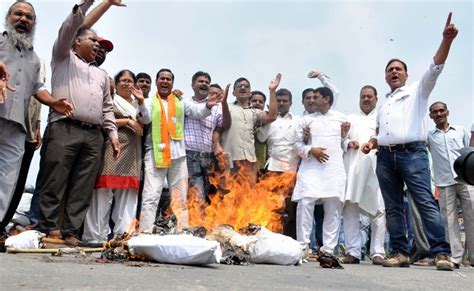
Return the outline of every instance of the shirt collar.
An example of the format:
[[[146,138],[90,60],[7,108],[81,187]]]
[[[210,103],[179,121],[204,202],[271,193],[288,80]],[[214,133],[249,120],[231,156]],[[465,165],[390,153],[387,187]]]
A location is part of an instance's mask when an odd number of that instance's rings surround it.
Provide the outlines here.
[[[449,125],[447,130],[445,131],[442,130],[437,128],[436,126],[434,130],[435,134],[437,132],[445,133],[451,130],[455,130],[457,129],[453,126]]]
[[[360,114],[363,116],[371,116],[375,114],[377,112],[376,107],[370,112],[368,113],[370,114],[366,114],[361,110],[360,109]]]
[[[237,106],[243,109],[256,109],[249,105],[249,107],[245,108],[242,106],[238,100],[235,100],[233,103],[233,105]]]
[[[75,52],[73,50],[74,55],[76,55],[79,59],[88,64],[91,65],[97,66],[97,62],[96,64],[95,60],[91,62],[88,62],[83,58]]]
[[[202,99],[197,101],[193,98],[191,98],[191,100],[197,103],[203,103],[207,102],[208,98],[209,97],[206,97]]]
[[[388,92],[386,95],[386,98],[388,98],[394,95],[399,92],[407,91],[407,85],[405,85],[396,89],[392,92]]]
[[[285,116],[281,116],[279,115],[280,118],[286,119],[290,118],[288,119],[293,119],[293,114],[291,112],[287,112],[289,113],[285,114]]]

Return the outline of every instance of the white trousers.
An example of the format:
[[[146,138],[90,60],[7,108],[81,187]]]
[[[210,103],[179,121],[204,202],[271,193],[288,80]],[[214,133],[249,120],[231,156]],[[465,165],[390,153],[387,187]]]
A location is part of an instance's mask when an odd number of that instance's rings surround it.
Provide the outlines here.
[[[338,237],[341,219],[342,203],[338,197],[331,197],[329,198],[325,198],[319,199],[322,203],[324,210],[323,233],[323,246],[321,247],[321,251],[331,254],[333,254],[335,248],[338,242]],[[310,238],[314,217],[314,208],[318,199],[314,198],[303,198],[298,201],[296,217],[296,222],[297,240],[305,244],[310,244]]]
[[[0,221],[3,221],[5,215],[9,207],[11,200],[12,199],[18,178],[24,153],[24,150],[26,134],[19,128],[22,126],[15,122],[1,118],[0,119]]]
[[[458,183],[447,187],[438,187],[439,193],[439,204],[445,227],[446,237],[451,246],[452,258],[453,262],[460,264],[462,263],[463,250],[460,234],[460,230],[458,220],[458,205],[460,204],[463,214],[467,248],[471,264],[474,263],[474,187]]]
[[[343,210],[344,229],[345,247],[346,252],[359,259],[361,258],[361,245],[360,222],[360,215],[362,211],[357,204],[346,201]],[[380,211],[374,216],[372,215],[368,215],[370,220],[371,228],[370,258],[372,258],[376,256],[385,257],[384,244],[384,239],[386,227],[385,226],[386,222],[385,217],[385,211]]]
[[[177,218],[178,224],[178,228],[181,229],[188,226],[187,194],[188,186],[188,173],[186,161],[186,157],[177,158],[172,160],[172,165],[168,168],[156,168],[153,153],[150,149],[145,155],[145,175],[140,218],[140,231],[148,233],[152,232],[163,187],[166,179],[167,179],[171,197],[171,207]]]
[[[106,242],[111,231],[109,224],[110,215],[112,206],[112,201],[115,200],[114,208],[111,217],[114,223],[114,235],[119,235],[130,231],[134,219],[136,214],[138,195],[136,189],[116,189],[100,188],[94,190],[89,208],[88,208],[84,224],[84,230],[82,240],[89,242]]]

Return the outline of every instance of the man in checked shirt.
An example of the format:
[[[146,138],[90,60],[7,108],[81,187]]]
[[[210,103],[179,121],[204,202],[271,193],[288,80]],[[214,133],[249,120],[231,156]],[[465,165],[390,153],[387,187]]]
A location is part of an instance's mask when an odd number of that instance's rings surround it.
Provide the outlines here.
[[[189,187],[190,191],[196,191],[204,201],[207,197],[210,187],[209,179],[208,175],[214,160],[214,148],[220,144],[218,140],[213,141],[213,131],[218,128],[223,131],[230,127],[230,115],[227,102],[227,98],[228,86],[224,93],[224,98],[221,104],[213,107],[210,115],[203,119],[199,119],[189,116],[184,120],[184,129],[185,133],[184,137],[186,148],[186,157],[189,176]],[[192,76],[192,86],[194,94],[190,101],[197,104],[202,103],[206,103],[209,92],[211,79],[210,75],[206,72],[198,71]]]

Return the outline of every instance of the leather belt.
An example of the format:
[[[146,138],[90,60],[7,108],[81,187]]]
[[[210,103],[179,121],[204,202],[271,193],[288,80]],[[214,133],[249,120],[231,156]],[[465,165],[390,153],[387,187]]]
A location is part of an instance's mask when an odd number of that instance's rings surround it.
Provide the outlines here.
[[[67,118],[61,120],[68,123],[73,124],[82,128],[87,129],[98,129],[102,128],[98,125],[96,124],[86,123],[88,122],[81,122],[83,121]]]
[[[391,152],[394,152],[402,150],[408,150],[413,149],[418,146],[421,145],[425,146],[426,145],[424,142],[420,141],[414,141],[416,142],[411,142],[403,144],[395,144],[387,146],[383,146],[379,145],[379,149]]]

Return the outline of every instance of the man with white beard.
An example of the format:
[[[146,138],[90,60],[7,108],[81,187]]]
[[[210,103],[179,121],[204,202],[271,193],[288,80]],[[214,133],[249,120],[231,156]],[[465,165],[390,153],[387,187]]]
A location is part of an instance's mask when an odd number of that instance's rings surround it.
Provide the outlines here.
[[[351,124],[351,128],[347,138],[343,143],[344,155],[344,160],[347,176],[345,199],[343,214],[346,256],[341,259],[342,263],[349,264],[359,264],[361,257],[360,213],[368,214],[371,222],[371,239],[370,256],[374,265],[381,265],[384,257],[385,213],[383,201],[375,172],[376,160],[376,156],[374,151],[367,155],[363,154],[359,149],[361,144],[367,141],[371,136],[375,135],[376,123],[376,117],[377,91],[373,86],[367,85],[360,90],[360,113],[348,115],[348,119]]]
[[[5,18],[5,30],[0,36],[0,133],[1,137],[0,143],[0,233],[4,232],[3,226],[9,222],[3,220],[12,198],[19,172],[24,150],[26,134],[25,119],[26,112],[31,96],[35,96],[41,103],[51,106],[54,110],[67,115],[72,114],[72,106],[64,99],[56,99],[47,91],[40,77],[40,61],[33,49],[33,42],[36,20],[36,16],[33,6],[25,1],[18,1],[11,5]]]

